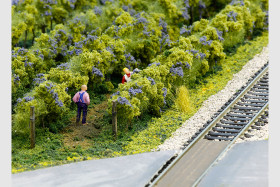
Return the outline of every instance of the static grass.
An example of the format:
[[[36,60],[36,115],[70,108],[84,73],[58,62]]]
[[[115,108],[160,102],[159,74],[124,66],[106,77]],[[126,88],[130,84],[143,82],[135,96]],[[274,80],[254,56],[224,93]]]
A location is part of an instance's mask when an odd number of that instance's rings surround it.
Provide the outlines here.
[[[225,87],[228,81],[232,79],[233,75],[241,70],[243,66],[257,54],[261,52],[263,48],[268,45],[268,33],[264,31],[263,35],[258,37],[251,41],[247,41],[244,45],[239,46],[234,54],[230,53],[225,60],[220,66],[216,66],[209,72],[205,76],[198,79],[195,85],[189,88],[189,96],[194,106],[192,111],[186,114],[179,111],[176,107],[172,107],[163,113],[160,118],[151,117],[150,115],[145,115],[140,119],[135,119],[132,121],[133,127],[127,132],[124,125],[119,124],[119,130],[118,139],[114,141],[110,124],[110,116],[105,115],[104,122],[108,122],[103,127],[101,132],[97,138],[92,139],[92,146],[88,149],[84,149],[80,146],[73,148],[65,147],[62,142],[63,138],[61,134],[55,134],[51,133],[46,129],[38,129],[36,132],[36,148],[32,150],[29,147],[29,140],[28,136],[14,134],[12,141],[12,173],[14,173],[73,162],[78,161],[113,157],[148,152],[154,150],[167,139],[188,119],[195,114],[205,101],[212,95],[217,93]]]
[[[177,97],[175,101],[175,103],[179,110],[184,113],[191,113],[193,110],[193,105],[191,99],[190,100],[188,89],[184,86],[180,86],[177,90]]]

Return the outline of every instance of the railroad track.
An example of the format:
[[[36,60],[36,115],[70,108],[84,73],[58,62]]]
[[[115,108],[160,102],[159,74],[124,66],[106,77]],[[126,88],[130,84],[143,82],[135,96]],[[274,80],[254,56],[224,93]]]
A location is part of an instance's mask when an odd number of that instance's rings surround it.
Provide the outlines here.
[[[172,186],[181,187],[196,186],[202,178],[216,161],[233,145],[236,140],[242,136],[250,138],[250,134],[246,133],[249,128],[258,129],[267,122],[268,114],[269,79],[268,74],[268,62],[264,67],[257,72],[250,80],[227,101],[209,121],[184,144],[183,152],[179,155],[175,155],[157,172],[146,186],[157,186],[159,187]]]

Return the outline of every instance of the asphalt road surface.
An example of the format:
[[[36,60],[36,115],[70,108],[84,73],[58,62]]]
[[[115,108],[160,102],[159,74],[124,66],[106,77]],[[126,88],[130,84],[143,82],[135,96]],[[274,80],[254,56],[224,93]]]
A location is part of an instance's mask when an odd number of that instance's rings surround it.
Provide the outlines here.
[[[172,157],[175,152],[173,151],[162,151],[158,152],[153,152],[107,159],[93,160],[85,161],[58,166],[15,174],[12,175],[12,187],[54,187],[58,186],[73,187],[87,186],[94,187],[96,186],[101,187],[141,187],[145,186],[154,174],[166,161]]]

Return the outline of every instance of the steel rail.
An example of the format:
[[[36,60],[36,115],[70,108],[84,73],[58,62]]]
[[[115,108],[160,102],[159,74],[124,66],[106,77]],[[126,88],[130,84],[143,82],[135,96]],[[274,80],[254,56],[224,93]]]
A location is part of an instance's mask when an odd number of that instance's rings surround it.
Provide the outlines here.
[[[236,140],[246,132],[251,125],[255,123],[255,122],[259,117],[268,107],[269,103],[267,102],[262,108],[250,121],[242,130],[233,140],[231,140],[229,145],[227,145],[227,146],[219,155],[212,163],[204,172],[196,181],[193,185],[192,187],[193,187],[197,186],[200,181],[206,174],[215,163],[229,150]]]
[[[160,179],[164,177],[167,172],[187,153],[200,139],[204,139],[203,138],[217,123],[218,122],[225,116],[241,98],[255,85],[257,81],[261,79],[261,78],[268,70],[268,64],[266,64],[266,67],[249,83],[243,90],[240,94],[236,96],[234,100],[214,119],[195,139],[187,146],[185,150],[176,157],[162,173],[158,175],[156,179],[150,184],[151,187],[155,186],[155,185]],[[153,176],[157,175],[157,173],[156,172]]]

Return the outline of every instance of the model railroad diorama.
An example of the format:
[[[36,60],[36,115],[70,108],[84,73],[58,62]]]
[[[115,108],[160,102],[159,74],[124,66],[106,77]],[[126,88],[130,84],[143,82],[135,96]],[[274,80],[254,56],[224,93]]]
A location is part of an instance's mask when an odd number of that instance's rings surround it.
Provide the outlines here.
[[[269,89],[268,66],[268,0],[86,0],[12,0],[12,115],[12,173],[17,173],[74,162],[131,155],[141,153],[168,150],[177,150],[175,154],[147,181],[146,186],[177,186],[184,184],[190,186],[198,183],[215,161],[237,142],[268,139],[268,99]],[[200,169],[193,169],[200,162]],[[207,158],[201,155],[208,154]]]

